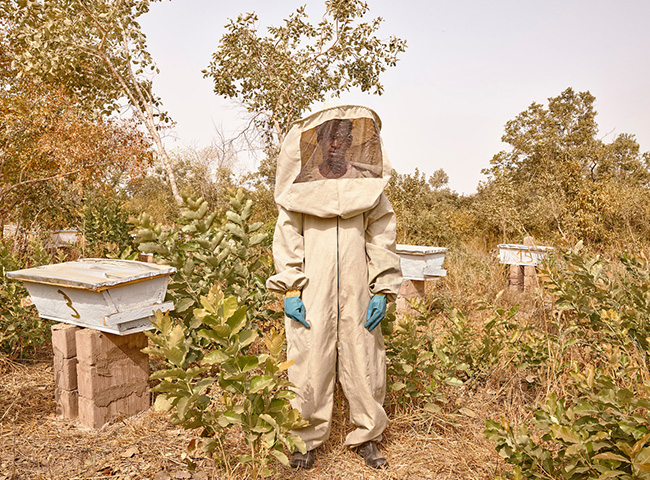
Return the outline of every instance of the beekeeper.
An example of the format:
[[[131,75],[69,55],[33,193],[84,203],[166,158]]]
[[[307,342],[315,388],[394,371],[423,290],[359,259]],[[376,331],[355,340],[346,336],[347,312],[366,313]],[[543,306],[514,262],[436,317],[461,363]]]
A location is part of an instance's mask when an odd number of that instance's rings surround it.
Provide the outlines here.
[[[380,468],[388,464],[376,445],[389,421],[383,407],[386,383],[385,350],[381,330],[378,326],[385,314],[387,302],[395,301],[402,279],[398,257],[395,252],[395,213],[383,192],[391,174],[391,167],[379,137],[381,121],[374,111],[361,106],[339,106],[317,112],[293,124],[283,143],[278,160],[275,197],[279,212],[273,243],[273,253],[277,273],[266,281],[268,288],[284,294],[285,324],[289,359],[295,362],[289,369],[289,379],[296,387],[297,395],[292,404],[310,425],[294,432],[306,442],[308,453],[294,452],[290,464],[296,468],[312,468],[315,458],[314,449],[326,441],[330,432],[336,372],[350,407],[350,419],[356,429],[347,436],[345,444],[356,448],[370,467]]]

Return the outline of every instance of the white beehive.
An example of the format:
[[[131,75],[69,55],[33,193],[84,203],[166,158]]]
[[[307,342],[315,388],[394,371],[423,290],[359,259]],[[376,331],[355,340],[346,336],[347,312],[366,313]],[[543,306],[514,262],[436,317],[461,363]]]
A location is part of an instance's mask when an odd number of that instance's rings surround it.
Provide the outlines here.
[[[51,233],[49,246],[54,248],[58,248],[62,247],[75,245],[78,243],[78,239],[80,235],[77,230],[59,230]]]
[[[399,255],[403,278],[406,280],[415,280],[422,281],[433,278],[446,276],[447,272],[442,268],[447,248],[440,247],[420,246],[407,245],[397,244],[397,254]]]
[[[549,254],[553,252],[553,248],[545,246],[530,246],[514,244],[498,244],[499,252],[499,257],[500,263],[512,265],[536,266]]]
[[[81,259],[76,261],[43,266],[6,273],[8,277],[23,281],[41,317],[47,319],[81,326],[119,335],[125,335],[152,329],[150,319],[156,310],[166,311],[173,309],[173,302],[164,302],[169,276],[177,270],[173,267],[133,261],[114,259]]]

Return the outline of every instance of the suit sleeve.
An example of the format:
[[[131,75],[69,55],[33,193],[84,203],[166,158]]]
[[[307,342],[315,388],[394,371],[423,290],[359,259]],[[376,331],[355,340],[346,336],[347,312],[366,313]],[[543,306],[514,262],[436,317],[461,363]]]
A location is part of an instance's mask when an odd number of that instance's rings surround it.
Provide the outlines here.
[[[389,301],[395,301],[402,282],[402,277],[399,257],[396,253],[396,216],[386,196],[382,194],[376,206],[365,214],[365,221],[366,227],[365,234],[367,263],[368,261],[369,288],[372,294],[384,294]]]
[[[304,271],[304,249],[303,226],[303,214],[289,211],[279,206],[279,214],[273,237],[273,255],[276,273],[267,280],[266,285],[269,290],[281,293],[291,290],[302,290],[308,281]]]

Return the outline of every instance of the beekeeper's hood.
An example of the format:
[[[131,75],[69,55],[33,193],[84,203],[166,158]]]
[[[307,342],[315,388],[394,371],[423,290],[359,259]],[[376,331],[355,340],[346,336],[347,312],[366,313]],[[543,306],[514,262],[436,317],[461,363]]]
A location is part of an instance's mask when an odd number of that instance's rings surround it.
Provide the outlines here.
[[[284,140],[278,160],[275,193],[276,202],[287,210],[322,217],[340,216],[347,218],[369,210],[375,205],[389,180],[392,168],[379,137],[381,121],[375,112],[366,107],[345,105],[322,110],[294,123]]]

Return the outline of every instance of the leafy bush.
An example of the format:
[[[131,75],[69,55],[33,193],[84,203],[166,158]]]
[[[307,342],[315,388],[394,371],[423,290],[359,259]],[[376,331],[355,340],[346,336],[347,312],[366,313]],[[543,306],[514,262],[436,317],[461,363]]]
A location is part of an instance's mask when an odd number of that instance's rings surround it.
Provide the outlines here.
[[[556,379],[569,372],[571,380],[566,385],[549,385],[550,394],[534,412],[534,418],[515,428],[507,419],[487,421],[486,436],[495,443],[498,453],[514,467],[514,478],[550,479],[561,478],[572,480],[595,478],[650,479],[650,385],[647,364],[648,328],[646,324],[650,301],[650,267],[645,258],[637,259],[625,254],[621,259],[624,270],[604,263],[599,257],[588,257],[582,254],[580,243],[562,253],[562,262],[552,262],[542,271],[546,285],[556,301],[556,318],[546,335],[549,357],[539,365],[553,370]],[[579,348],[571,356],[571,360],[563,360],[574,344]]]
[[[50,334],[50,323],[39,318],[35,308],[27,305],[24,300],[28,298],[27,292],[21,282],[6,278],[6,272],[43,264],[49,262],[49,257],[45,251],[39,243],[33,243],[24,256],[13,254],[8,243],[0,242],[0,355],[5,355],[10,358],[24,357],[33,354],[34,350],[48,339]]]
[[[98,258],[110,256],[133,247],[133,242],[129,234],[131,227],[128,223],[129,215],[123,210],[120,201],[95,195],[87,201],[83,209],[82,226],[83,235],[85,240],[84,256]]]
[[[288,466],[288,459],[282,450],[285,445],[291,452],[297,447],[303,454],[306,450],[304,441],[288,431],[305,425],[298,411],[290,407],[289,400],[296,395],[288,389],[290,384],[281,374],[292,362],[281,362],[283,336],[276,334],[267,335],[265,342],[270,353],[252,354],[248,350],[258,336],[257,330],[246,327],[246,307],[238,307],[236,297],[225,297],[216,286],[200,299],[203,308],[193,310],[192,329],[198,336],[190,335],[188,329],[173,323],[167,314],[157,316],[156,333],[146,332],[155,346],[148,349],[148,353],[161,355],[166,358],[166,368],[153,374],[151,378],[163,381],[153,389],[159,393],[155,405],[160,410],[172,410],[171,423],[194,429],[201,429],[202,438],[192,443],[191,448],[205,454],[217,451],[227,458],[223,445],[224,435],[235,426],[240,427],[251,453],[238,457],[240,463],[254,463],[255,476],[271,474],[267,467],[269,455]],[[197,349],[210,351],[199,361],[193,360],[193,352]],[[197,344],[197,337],[205,341]]]
[[[218,284],[226,296],[235,296],[240,303],[247,306],[249,323],[254,319],[267,329],[280,315],[265,306],[272,302],[264,282],[273,269],[269,253],[262,248],[267,235],[258,231],[264,226],[261,222],[249,223],[253,212],[251,200],[246,200],[241,190],[230,198],[231,209],[226,214],[226,219],[220,218],[216,212],[210,212],[207,201],[187,197],[177,226],[168,228],[153,224],[151,217],[144,213],[132,221],[135,225],[135,241],[140,251],[154,254],[154,260],[176,267],[177,271],[171,278],[167,293],[167,300],[173,300],[176,308],[169,315],[191,330],[195,330],[198,324],[193,314],[194,309],[201,306],[201,297],[206,296],[214,284]],[[194,342],[190,361],[199,360],[203,355],[203,350],[200,342]]]
[[[562,253],[566,267],[562,270],[554,263],[549,264],[543,272],[547,288],[557,300],[557,308],[561,311],[566,311],[575,316],[578,324],[589,329],[605,341],[622,345],[638,344],[647,352],[650,348],[650,325],[648,321],[650,314],[650,264],[646,257],[638,258],[625,254],[621,256],[621,262],[625,268],[623,272],[606,271],[603,261],[598,257],[586,258],[582,253],[582,242]],[[615,316],[607,314],[615,311]]]
[[[574,374],[575,385],[578,395],[571,400],[560,398],[554,393],[550,394],[543,405],[534,412],[533,426],[534,430],[524,425],[515,430],[505,418],[500,421],[487,420],[486,437],[495,442],[497,451],[506,461],[514,466],[514,478],[584,480],[593,478],[650,479],[650,418],[647,413],[650,408],[650,385],[641,381],[635,382],[628,388],[620,388],[612,378],[597,371],[592,365],[584,374]]]
[[[240,463],[252,463],[255,475],[269,475],[268,462],[272,457],[284,464],[289,464],[283,448],[305,450],[304,442],[288,431],[304,424],[298,412],[288,405],[294,394],[282,373],[290,364],[281,360],[283,337],[275,333],[274,324],[281,314],[266,307],[271,301],[265,282],[271,271],[270,254],[263,248],[267,235],[259,232],[262,222],[251,223],[252,202],[240,191],[230,198],[231,208],[224,219],[210,212],[207,201],[186,197],[178,227],[166,228],[154,224],[145,213],[136,221],[136,242],[140,251],[153,253],[156,260],[176,267],[177,271],[170,280],[167,298],[175,302],[175,310],[157,318],[154,324],[156,332],[147,334],[155,346],[147,351],[165,357],[165,368],[153,374],[151,379],[162,380],[154,389],[160,393],[156,400],[157,408],[173,411],[172,421],[186,428],[201,430],[202,439],[191,443],[191,450],[206,453],[219,453],[226,462],[229,456],[222,446],[225,433],[234,427],[241,429],[251,453],[239,457]],[[267,333],[263,342],[256,342],[262,327]],[[251,353],[265,347],[268,353]]]

